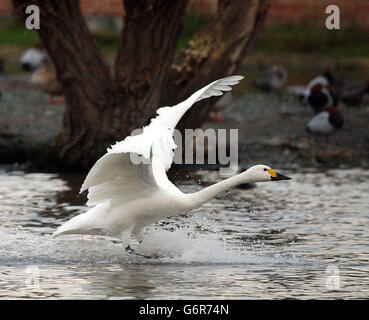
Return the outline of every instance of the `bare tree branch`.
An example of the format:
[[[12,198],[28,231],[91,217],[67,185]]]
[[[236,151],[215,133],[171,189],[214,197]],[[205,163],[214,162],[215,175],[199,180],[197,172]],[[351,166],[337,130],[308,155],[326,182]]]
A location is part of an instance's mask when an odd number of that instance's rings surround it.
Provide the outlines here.
[[[219,0],[217,14],[206,28],[197,33],[171,67],[168,78],[162,92],[162,105],[172,105],[181,101],[190,94],[210,81],[235,74],[256,38],[262,29],[269,6],[269,0]],[[192,108],[179,123],[179,128],[197,128],[201,126],[214,103],[214,99],[207,99]]]

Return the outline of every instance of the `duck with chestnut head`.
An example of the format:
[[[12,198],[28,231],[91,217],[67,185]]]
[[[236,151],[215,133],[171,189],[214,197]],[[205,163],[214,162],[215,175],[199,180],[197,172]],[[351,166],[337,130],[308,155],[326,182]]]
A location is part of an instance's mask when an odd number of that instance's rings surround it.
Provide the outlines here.
[[[323,111],[314,116],[308,123],[306,127],[307,132],[314,135],[327,136],[332,134],[341,129],[343,125],[344,121],[343,117],[336,107],[326,107]]]
[[[336,90],[332,86],[328,84],[329,85],[315,84],[311,89],[307,97],[306,96],[306,101],[312,108],[314,113],[317,114],[323,111],[327,107],[337,107],[338,103],[338,96]]]

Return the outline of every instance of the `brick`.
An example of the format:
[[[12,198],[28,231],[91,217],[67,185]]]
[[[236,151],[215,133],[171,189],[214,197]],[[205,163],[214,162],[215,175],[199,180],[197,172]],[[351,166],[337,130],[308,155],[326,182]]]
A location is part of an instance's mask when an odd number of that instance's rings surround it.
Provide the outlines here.
[[[320,25],[322,21],[326,16],[325,9],[328,5],[332,4],[332,0],[271,0],[271,7],[268,16],[267,24],[294,22],[302,20],[309,21],[314,25]],[[340,9],[342,21],[345,21],[345,24],[355,24],[364,28],[369,28],[369,7],[368,0],[334,0],[333,4],[337,5]],[[124,16],[123,0],[80,0],[82,11],[86,16]],[[202,14],[211,15],[215,14],[217,6],[217,0],[190,0],[188,8]],[[0,0],[0,14],[7,15],[12,15],[12,5],[10,0]]]

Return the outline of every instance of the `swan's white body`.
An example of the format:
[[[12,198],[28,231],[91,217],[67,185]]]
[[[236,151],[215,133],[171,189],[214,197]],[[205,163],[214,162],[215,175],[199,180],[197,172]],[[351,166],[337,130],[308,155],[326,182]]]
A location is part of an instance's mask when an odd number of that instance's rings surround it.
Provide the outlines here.
[[[196,102],[211,96],[222,95],[224,91],[232,90],[230,86],[238,83],[243,77],[238,75],[218,80],[199,90],[183,102],[175,106],[157,109],[158,116],[144,129],[142,134],[128,137],[124,140],[113,145],[103,157],[99,159],[90,171],[81,188],[81,192],[88,189],[88,206],[94,206],[90,210],[73,218],[57,229],[54,235],[63,234],[102,234],[120,238],[125,245],[129,244],[131,234],[140,240],[144,227],[164,218],[193,210],[223,191],[245,182],[270,181],[271,177],[275,177],[276,173],[268,167],[260,165],[255,166],[244,172],[193,194],[185,194],[172,184],[167,177],[166,172],[170,167],[174,156],[173,150],[176,146],[173,140],[173,131],[178,122],[187,110]],[[137,164],[131,155],[142,155],[142,162]]]

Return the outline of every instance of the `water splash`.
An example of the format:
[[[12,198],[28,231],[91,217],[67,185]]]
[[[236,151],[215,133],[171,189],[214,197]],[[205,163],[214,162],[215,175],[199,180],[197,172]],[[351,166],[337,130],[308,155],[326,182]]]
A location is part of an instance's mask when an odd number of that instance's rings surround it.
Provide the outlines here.
[[[190,228],[176,228],[174,232],[163,229],[153,228],[145,236],[145,238],[138,250],[146,255],[158,256],[158,262],[163,263],[190,264],[282,264],[300,264],[304,262],[292,256],[286,255],[270,255],[247,246],[235,245],[234,242],[228,241],[221,233],[203,233],[195,231]]]
[[[158,228],[153,228],[147,232],[141,245],[136,244],[132,246],[137,252],[152,257],[150,259],[126,253],[120,242],[104,237],[82,236],[65,236],[54,238],[49,235],[39,235],[19,228],[12,230],[0,229],[0,265],[5,266],[42,264],[43,265],[107,264],[117,263],[122,264],[142,263],[147,264],[262,264],[301,264],[303,261],[287,255],[266,255],[262,252],[258,252],[249,247],[235,246],[223,239],[221,235],[214,233],[200,233],[188,228],[177,228],[174,232]]]

